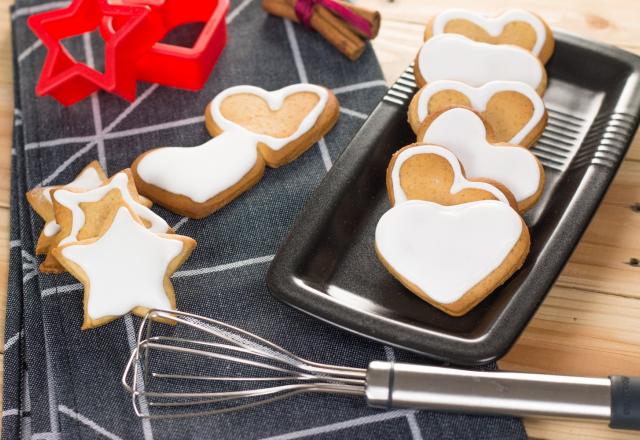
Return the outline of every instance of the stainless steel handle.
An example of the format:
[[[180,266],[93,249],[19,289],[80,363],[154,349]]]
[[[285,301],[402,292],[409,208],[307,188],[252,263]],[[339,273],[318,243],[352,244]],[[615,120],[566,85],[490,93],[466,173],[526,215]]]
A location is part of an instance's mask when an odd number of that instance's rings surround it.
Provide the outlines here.
[[[472,371],[438,367],[374,361],[368,366],[366,382],[366,396],[369,406],[423,409],[480,414],[489,414],[583,418],[609,420],[611,415],[611,380],[607,378],[594,378],[525,373]]]

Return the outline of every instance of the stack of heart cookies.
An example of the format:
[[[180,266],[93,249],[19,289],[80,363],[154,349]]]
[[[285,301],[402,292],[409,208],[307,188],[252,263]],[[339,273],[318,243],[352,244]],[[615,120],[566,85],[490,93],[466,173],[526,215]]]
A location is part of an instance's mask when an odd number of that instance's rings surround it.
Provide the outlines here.
[[[392,156],[387,172],[387,187],[392,208],[379,219],[375,238],[377,255],[389,272],[411,291],[434,306],[453,316],[465,314],[507,280],[525,261],[530,245],[528,228],[521,215],[535,205],[544,189],[544,171],[539,161],[529,150],[543,132],[547,122],[547,113],[541,97],[547,85],[545,64],[553,52],[554,42],[550,28],[536,15],[524,10],[509,10],[494,18],[469,11],[453,9],[435,15],[426,26],[424,42],[414,62],[414,74],[420,89],[411,102],[408,113],[409,124],[417,136],[417,142],[401,149]]]
[[[98,162],[94,161],[86,166],[74,180],[65,185],[34,188],[27,193],[27,199],[36,212],[43,218],[45,224],[37,243],[36,253],[47,255],[40,267],[41,272],[56,273],[68,272],[84,284],[84,329],[102,325],[130,311],[143,317],[151,307],[174,310],[176,306],[175,295],[169,277],[188,257],[196,244],[193,239],[175,234],[164,219],[151,210],[151,201],[139,195],[130,171],[126,169],[108,178]]]

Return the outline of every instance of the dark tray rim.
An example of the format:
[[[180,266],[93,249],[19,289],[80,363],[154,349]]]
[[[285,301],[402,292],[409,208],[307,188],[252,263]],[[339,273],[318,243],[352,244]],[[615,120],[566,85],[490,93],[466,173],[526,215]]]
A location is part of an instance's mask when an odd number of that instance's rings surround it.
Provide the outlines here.
[[[331,206],[329,202],[339,196],[336,191],[325,191],[329,181],[345,180],[342,163],[361,159],[366,150],[359,138],[364,136],[369,129],[367,125],[376,125],[376,119],[383,120],[389,112],[398,112],[398,106],[382,100],[376,107],[305,204],[270,266],[267,276],[267,284],[272,295],[291,306],[321,320],[348,331],[382,343],[418,353],[440,361],[469,365],[480,365],[497,360],[506,354],[532,318],[551,288],[586,229],[600,204],[623,159],[637,129],[640,115],[640,56],[614,46],[596,42],[569,33],[553,31],[556,40],[582,49],[595,50],[628,66],[636,74],[635,83],[627,84],[622,95],[626,100],[616,102],[615,112],[630,114],[635,118],[635,128],[624,144],[624,152],[614,166],[609,168],[591,167],[584,176],[584,183],[592,189],[591,194],[575,197],[571,204],[584,202],[582,221],[575,224],[571,229],[559,227],[556,232],[564,244],[560,252],[556,252],[552,259],[555,264],[544,276],[535,280],[527,279],[522,283],[541,293],[533,300],[517,295],[509,301],[500,315],[495,320],[496,324],[482,338],[466,339],[447,335],[449,348],[437,353],[427,349],[430,345],[411,338],[401,341],[388,336],[406,325],[399,322],[361,310],[357,313],[325,293],[296,283],[295,278],[305,240],[302,231],[312,229],[318,223],[325,206]],[[432,332],[425,330],[421,337],[434,338]],[[436,337],[442,339],[443,334]]]

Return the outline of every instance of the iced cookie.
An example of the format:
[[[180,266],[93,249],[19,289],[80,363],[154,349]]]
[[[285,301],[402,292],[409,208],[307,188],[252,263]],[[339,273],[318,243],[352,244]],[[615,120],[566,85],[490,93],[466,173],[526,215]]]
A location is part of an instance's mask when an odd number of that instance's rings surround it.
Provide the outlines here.
[[[468,180],[465,176],[456,157],[447,149],[436,145],[412,144],[401,149],[393,155],[387,170],[386,184],[389,197],[392,206],[410,200],[421,200],[434,202],[443,205],[452,205],[481,200],[497,200],[511,206],[515,206],[515,200],[508,190],[499,183],[483,179]]]
[[[106,220],[102,230],[96,237],[66,244],[51,250],[55,257],[68,271],[84,285],[84,318],[82,329],[88,329],[103,325],[131,311],[138,316],[144,316],[149,309],[156,308],[168,310],[176,310],[176,299],[170,277],[174,272],[190,255],[196,244],[191,238],[174,234],[157,234],[143,225],[140,218],[133,209],[121,204]]]
[[[242,130],[232,130],[222,134],[197,147],[167,147],[150,150],[137,158],[131,166],[137,188],[144,194],[160,205],[176,213],[193,218],[203,218],[221,208],[257,183],[263,176],[266,163],[257,150],[255,141]]]
[[[275,91],[267,91],[258,87],[245,85],[228,88],[217,95],[207,107],[205,116],[207,128],[213,137],[231,130],[242,130],[253,139],[266,164],[271,167],[278,167],[294,160],[325,135],[335,124],[339,115],[339,103],[332,91],[320,86],[306,83],[291,85]]]
[[[106,221],[113,213],[114,207],[124,203],[134,211],[151,231],[158,233],[169,233],[171,229],[165,220],[143,204],[140,200],[133,180],[130,171],[126,169],[116,174],[104,184],[96,188],[86,191],[81,191],[70,189],[55,189],[52,193],[55,217],[59,225],[60,230],[53,239],[52,248],[74,242],[96,237]],[[41,266],[41,270],[47,272],[60,272],[64,270],[50,252]]]
[[[437,35],[448,33],[459,34],[476,41],[494,44],[509,44],[518,46],[529,51],[540,59],[542,63],[546,63],[553,53],[555,43],[551,29],[540,17],[531,12],[519,9],[508,10],[497,16],[490,16],[486,14],[460,9],[450,9],[435,15],[427,24],[424,35],[425,40]]]
[[[262,178],[266,166],[277,167],[292,161],[305,151],[334,126],[339,114],[339,104],[334,95],[326,88],[310,84],[297,84],[272,92],[254,86],[238,86],[227,89],[215,97],[207,107],[205,119],[207,127],[214,138],[202,145],[190,148],[172,147],[157,148],[144,153],[133,162],[132,169],[136,184],[141,193],[173,212],[193,218],[203,218],[218,210],[252,187]]]
[[[459,81],[474,87],[479,87],[489,82],[498,80],[523,82],[529,85],[541,96],[544,92],[547,84],[547,77],[545,69],[540,60],[529,52],[519,47],[510,45],[495,45],[477,42],[460,35],[452,34],[441,34],[433,37],[426,41],[419,51],[414,66],[414,72],[416,81],[420,87],[432,82],[440,80],[452,80]]]
[[[520,82],[510,81],[493,81],[476,88],[458,81],[440,80],[428,84],[419,91],[413,98],[409,107],[408,117],[412,129],[417,132],[419,127],[430,114],[452,107],[469,107],[480,113],[490,126],[496,142],[506,142],[527,147],[532,146],[542,133],[546,125],[547,119],[547,113],[542,98],[528,85]]]
[[[377,225],[375,235],[375,245],[378,258],[391,274],[413,293],[448,314],[458,316],[465,314],[503,283],[522,265],[529,251],[530,239],[527,227],[516,211],[503,202],[492,200],[477,201],[453,206],[445,206],[426,201],[412,200],[395,205],[381,217]]]
[[[515,197],[518,211],[524,212],[532,207],[540,197],[544,186],[544,171],[538,159],[527,149],[514,145],[494,143],[490,128],[476,112],[466,108],[455,108],[429,115],[418,132],[418,142],[443,146],[452,152],[461,164],[466,176],[472,179],[480,178],[498,182],[508,189]]]

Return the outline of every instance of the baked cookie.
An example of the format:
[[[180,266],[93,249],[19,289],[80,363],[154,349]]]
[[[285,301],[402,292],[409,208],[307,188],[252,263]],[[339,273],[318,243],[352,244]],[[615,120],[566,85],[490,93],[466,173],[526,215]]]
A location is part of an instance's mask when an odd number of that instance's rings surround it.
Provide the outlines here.
[[[51,192],[55,189],[60,188],[74,188],[80,190],[86,190],[98,187],[106,181],[107,177],[98,161],[93,161],[84,168],[82,170],[74,180],[65,185],[34,188],[25,194],[29,203],[39,216],[44,220],[45,224],[40,234],[36,247],[36,254],[46,254],[49,250],[52,241],[55,236],[60,230],[59,226],[55,220],[54,210],[51,196]]]
[[[265,161],[257,150],[255,141],[241,130],[233,130],[221,134],[202,145],[190,148],[176,147],[167,147],[150,150],[137,158],[131,166],[137,189],[160,205],[176,213],[193,218],[203,218],[221,208],[257,183],[262,178],[265,168]]]
[[[439,146],[416,143],[402,148],[393,155],[387,170],[386,184],[389,197],[392,206],[410,200],[421,200],[434,202],[443,205],[453,205],[482,200],[497,200],[513,207],[516,206],[515,199],[507,189],[499,183],[485,179],[467,180],[458,160],[451,151]]]
[[[60,230],[53,239],[51,246],[52,248],[74,242],[96,237],[106,221],[113,213],[114,207],[124,203],[138,215],[143,223],[156,233],[167,233],[172,232],[167,222],[142,203],[139,198],[130,170],[126,169],[111,177],[105,184],[91,190],[83,191],[62,188],[51,191],[54,208],[55,217],[59,225]],[[65,270],[50,252],[39,268],[44,272],[58,273]]]
[[[528,85],[520,82],[510,81],[493,81],[476,88],[458,81],[441,80],[429,83],[415,95],[409,106],[408,117],[412,129],[416,132],[429,114],[453,107],[468,107],[479,112],[491,127],[496,142],[504,142],[529,147],[533,145],[540,136],[545,128],[548,116],[542,98]]]
[[[66,244],[51,250],[53,255],[68,271],[84,285],[84,320],[81,329],[88,329],[103,325],[131,311],[138,316],[143,316],[152,308],[176,310],[176,302],[174,290],[169,277],[190,255],[196,244],[191,238],[174,234],[157,234],[143,225],[139,216],[121,200],[120,205],[106,220],[101,231],[96,237]]]
[[[227,89],[215,97],[207,107],[205,119],[207,127],[214,138],[202,145],[190,148],[170,147],[154,149],[144,153],[133,162],[132,169],[136,184],[140,192],[171,211],[193,218],[203,218],[218,210],[252,187],[262,178],[266,166],[278,167],[295,159],[326,134],[334,126],[339,114],[339,104],[332,92],[323,87],[310,84],[297,84],[272,92],[253,86],[238,86]]]
[[[414,73],[417,84],[421,87],[429,83],[440,80],[453,80],[462,82],[474,87],[478,87],[492,81],[503,80],[524,82],[536,90],[538,94],[542,95],[546,89],[547,79],[546,71],[540,60],[529,52],[519,47],[510,45],[495,45],[477,42],[456,34],[441,34],[433,37],[426,41],[419,51],[414,64]]]
[[[529,11],[518,9],[510,9],[497,16],[493,16],[462,9],[450,9],[442,12],[431,18],[426,27],[423,38],[427,40],[433,36],[448,33],[459,34],[476,41],[494,44],[509,44],[518,46],[529,51],[540,59],[542,63],[546,63],[551,56],[555,45],[552,32],[548,25],[537,15]]]
[[[492,200],[477,201],[453,206],[445,206],[423,200],[412,200],[396,205],[382,216],[377,225],[375,235],[375,245],[377,256],[390,273],[408,289],[422,299],[450,315],[457,316],[465,314],[508,279],[524,262],[530,248],[530,239],[527,226],[517,212],[503,202]]]
[[[257,145],[259,151],[267,165],[271,167],[278,167],[294,160],[325,135],[335,124],[339,115],[339,103],[332,91],[320,86],[306,83],[291,85],[275,91],[267,91],[258,87],[245,85],[228,88],[217,95],[209,104],[205,114],[206,126],[212,137],[231,130],[242,130],[252,138]]]
[[[525,212],[533,206],[541,195],[544,185],[544,171],[538,159],[527,149],[507,144],[496,144],[488,124],[475,111],[465,108],[453,108],[429,115],[418,132],[418,142],[443,146],[449,150],[458,158],[467,177],[490,179],[503,185],[512,193],[516,200],[518,212]]]

